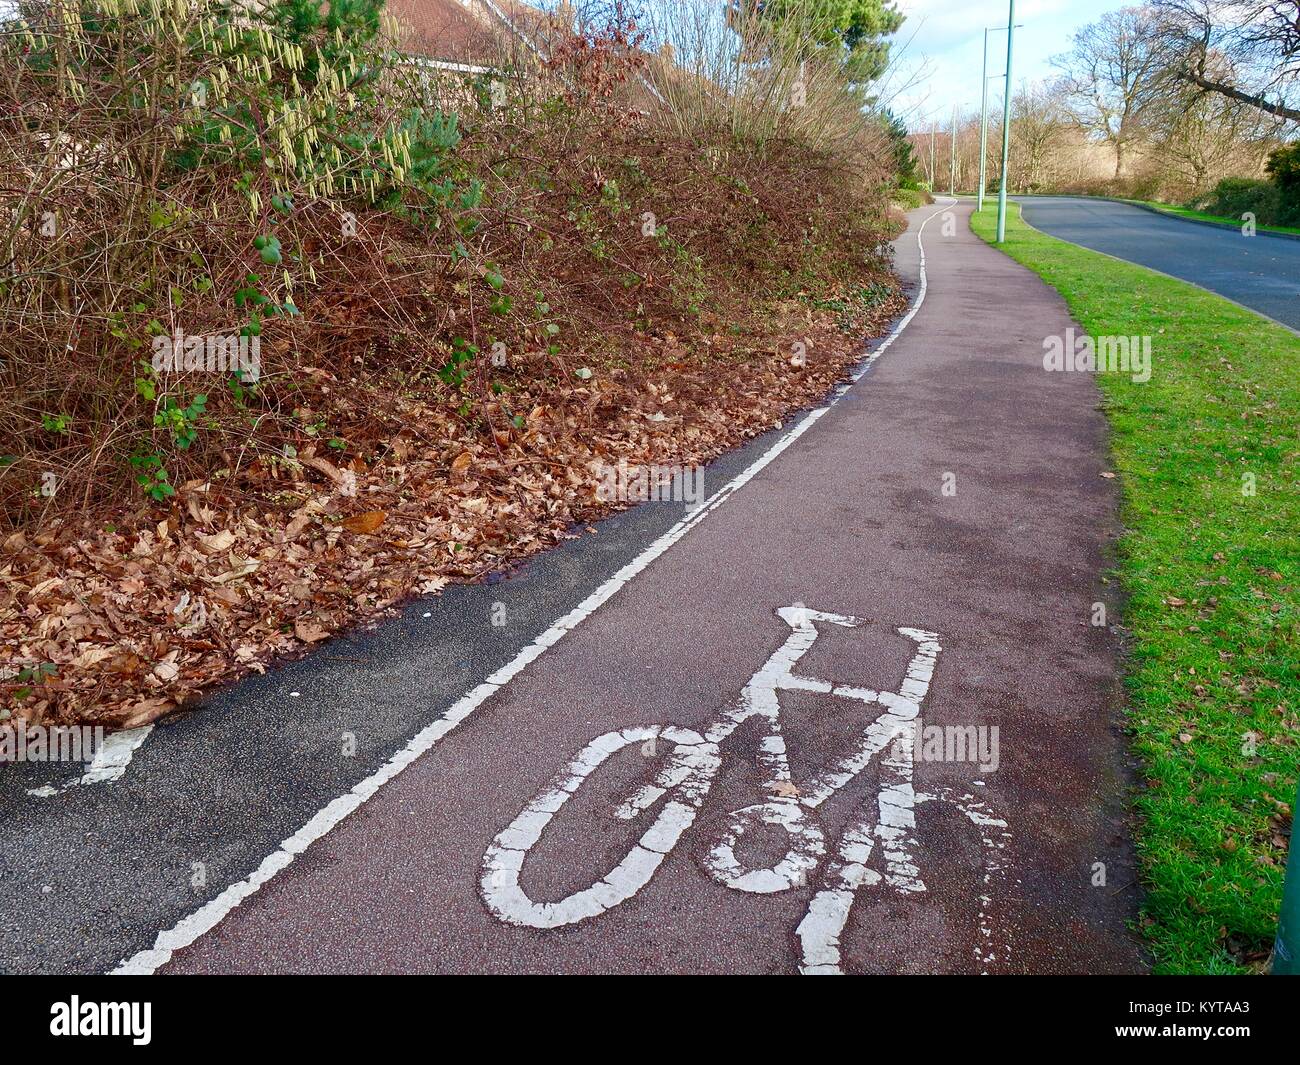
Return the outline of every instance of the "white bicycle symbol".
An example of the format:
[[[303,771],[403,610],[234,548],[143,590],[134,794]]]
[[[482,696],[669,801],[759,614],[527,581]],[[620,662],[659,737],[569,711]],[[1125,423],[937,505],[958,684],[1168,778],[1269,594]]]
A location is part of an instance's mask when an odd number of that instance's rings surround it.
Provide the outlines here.
[[[1004,870],[1000,853],[1009,838],[1007,826],[973,795],[942,789],[926,794],[913,790],[913,748],[920,712],[941,648],[935,633],[903,627],[896,631],[917,645],[899,692],[879,692],[794,674],[792,669],[818,638],[817,622],[855,628],[859,619],[793,606],[776,611],[792,627],[790,635],[745,687],[736,705],[703,733],[671,725],[632,726],[593,739],[486,849],[480,891],[490,910],[505,923],[550,930],[598,916],[637,894],[649,881],[692,824],[722,766],[721,744],[744,722],[759,717],[766,727],[758,758],[773,799],[731,812],[726,828],[708,851],[707,868],[722,885],[745,892],[772,893],[803,886],[827,854],[824,834],[810,813],[860,774],[875,756],[881,755],[879,789],[849,824],[821,875],[819,887],[796,931],[801,943],[803,973],[841,973],[840,939],[858,890],[882,883],[902,894],[927,890],[913,857],[917,804],[938,801],[952,804],[979,829],[984,857],[978,959],[985,964],[997,957],[989,917],[994,882]],[[534,901],[519,885],[525,861],[553,817],[607,758],[635,743],[653,755],[660,740],[674,746],[656,778],[614,809],[614,816],[631,821],[668,796],[659,815],[613,870],[595,883],[556,902]],[[811,780],[795,786],[780,721],[779,691],[820,693],[884,708],[866,727],[855,751]],[[772,867],[745,869],[737,857],[737,844],[748,829],[759,822],[786,830],[790,847]],[[878,846],[883,871],[867,867]]]

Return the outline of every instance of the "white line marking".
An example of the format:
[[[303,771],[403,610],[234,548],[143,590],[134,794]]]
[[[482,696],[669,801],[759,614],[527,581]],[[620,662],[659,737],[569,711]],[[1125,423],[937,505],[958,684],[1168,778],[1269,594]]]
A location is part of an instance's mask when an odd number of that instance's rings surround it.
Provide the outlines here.
[[[112,781],[120,778],[131,761],[134,753],[144,742],[153,729],[154,725],[147,725],[139,728],[116,733],[109,736],[97,752],[87,773],[81,778],[80,783],[84,785]]]
[[[89,785],[117,780],[124,774],[135,752],[143,743],[154,728],[153,724],[115,733],[108,736],[96,752],[87,772],[77,780],[58,788],[50,786],[28,790],[28,794],[37,797],[52,797],[79,785]]]
[[[941,650],[937,634],[905,627],[894,630],[916,644],[899,692],[874,692],[792,672],[818,638],[817,622],[852,628],[862,624],[857,618],[791,606],[776,612],[793,630],[753,674],[734,705],[701,732],[665,724],[630,727],[600,735],[588,743],[486,848],[479,890],[489,910],[506,924],[548,930],[595,918],[629,900],[650,883],[658,868],[692,825],[721,768],[720,748],[737,729],[755,717],[761,722],[756,766],[763,774],[762,786],[779,797],[732,811],[716,835],[703,865],[726,888],[758,894],[773,894],[803,887],[828,852],[823,830],[808,814],[854,779],[876,755],[882,756],[875,796],[866,801],[848,826],[796,933],[801,942],[801,971],[808,974],[842,974],[840,941],[859,890],[883,883],[899,893],[926,893],[914,853],[921,845],[914,807],[926,801],[952,803],[978,828],[984,852],[976,958],[985,973],[996,959],[991,909],[993,877],[1001,878],[1008,827],[970,794],[956,796],[947,788],[923,795],[914,791],[914,748],[920,717]],[[657,817],[608,875],[558,901],[535,901],[519,883],[530,853],[554,818],[607,758],[637,743],[643,756],[654,757],[660,739],[674,746],[652,780],[612,810],[614,817],[630,821],[671,793]],[[795,787],[783,731],[779,692],[814,691],[883,708],[866,726],[856,753]],[[789,837],[784,855],[754,867],[737,856],[739,840],[756,824],[781,827]],[[867,867],[877,843],[883,873]],[[580,827],[576,838],[590,838]]]
[[[929,221],[940,214],[943,210],[956,204],[957,199],[951,199],[941,204],[938,210],[927,216],[917,231],[917,241],[919,253],[918,270],[918,290],[916,299],[909,310],[885,339],[863,362],[851,377],[855,384],[865,375],[871,364],[891,346],[919,311],[924,301],[928,288],[925,251],[922,241],[923,232]],[[838,390],[835,397],[823,410],[828,409],[849,389],[845,387]]]
[[[801,422],[704,504],[685,516],[566,615],[519,652],[515,658],[453,704],[442,718],[425,727],[373,774],[330,802],[277,848],[248,877],[233,884],[170,929],[158,932],[154,946],[125,959],[110,974],[149,975],[168,962],[176,951],[192,945],[311,846],[433,746],[530,663],[585,620],[636,576],[766,467],[817,422],[849,390],[846,385],[837,390],[826,405],[809,412]],[[879,356],[888,349],[919,311],[927,292],[926,262],[922,236],[927,223],[952,204],[946,203],[925,218],[916,233],[919,252],[919,287],[915,302],[882,343],[864,361],[852,377],[856,383]]]

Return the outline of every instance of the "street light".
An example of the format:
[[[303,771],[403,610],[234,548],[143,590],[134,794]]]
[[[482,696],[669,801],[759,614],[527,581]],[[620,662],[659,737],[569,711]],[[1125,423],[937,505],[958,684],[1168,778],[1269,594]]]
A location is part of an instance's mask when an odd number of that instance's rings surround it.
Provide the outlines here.
[[[979,169],[979,185],[977,195],[977,210],[983,210],[986,184],[987,126],[987,85],[989,80],[997,80],[1005,75],[996,75],[991,78],[987,75],[988,59],[988,33],[1002,31],[1001,26],[984,29],[983,75],[982,82],[980,146]],[[1023,28],[1023,25],[1018,25],[1014,28]]]
[[[932,126],[930,136],[930,191],[933,193],[937,188],[936,159],[936,123],[932,116]]]
[[[956,161],[956,151],[957,121],[958,109],[954,105],[951,130],[950,143],[950,181],[949,196],[955,195]]]
[[[997,243],[1005,243],[1005,227],[1008,161],[1009,157],[1009,131],[1012,73],[1015,6],[1015,0],[1009,0],[1008,35],[1006,68],[1004,94],[1004,115],[1002,135],[1002,159],[998,202]]]

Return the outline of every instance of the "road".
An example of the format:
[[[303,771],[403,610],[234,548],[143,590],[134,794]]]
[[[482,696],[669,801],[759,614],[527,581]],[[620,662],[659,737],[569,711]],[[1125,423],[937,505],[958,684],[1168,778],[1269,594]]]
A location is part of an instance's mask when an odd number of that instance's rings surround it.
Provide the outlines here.
[[[1300,241],[1265,235],[1246,236],[1242,232],[1193,223],[1122,203],[1077,197],[1020,197],[1025,221],[1050,235],[1195,283],[1294,329],[1300,329]]]
[[[649,502],[492,583],[457,589],[228,692],[150,737],[119,780],[34,799],[20,773],[0,781],[0,888],[6,895],[0,964],[6,971],[256,972],[1134,972],[1145,964],[1125,925],[1136,911],[1113,629],[1091,625],[1117,524],[1115,482],[1104,478],[1105,430],[1090,377],[1042,371],[1043,340],[1072,326],[1058,295],[968,232],[969,206],[922,208],[898,245],[898,268],[924,300],[849,390],[709,468],[703,509]]]

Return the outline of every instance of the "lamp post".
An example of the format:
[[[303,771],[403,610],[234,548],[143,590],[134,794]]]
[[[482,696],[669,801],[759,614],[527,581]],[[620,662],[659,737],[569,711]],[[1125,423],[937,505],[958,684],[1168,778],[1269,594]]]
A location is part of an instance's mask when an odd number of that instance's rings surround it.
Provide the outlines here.
[[[981,105],[980,148],[977,199],[977,211],[983,210],[986,180],[987,126],[987,91],[988,39],[989,29],[985,27],[984,34],[983,67]]]
[[[979,175],[979,186],[977,194],[977,210],[983,210],[986,184],[987,137],[987,85],[989,80],[995,80],[1003,75],[996,75],[991,78],[987,75],[988,61],[988,36],[990,32],[999,32],[1003,27],[995,27],[985,28],[984,35],[983,68],[981,108]],[[1014,28],[1023,28],[1019,25]]]
[[[956,161],[956,147],[958,111],[954,106],[953,113],[950,142],[950,179],[949,196],[955,195]]]
[[[997,243],[1005,242],[1007,179],[1009,152],[1009,132],[1014,32],[1015,0],[1009,0],[1008,34],[1006,67],[1004,91],[1004,112],[1002,136],[1002,159],[998,202]]]
[[[936,123],[932,117],[932,127],[930,137],[930,189],[933,193],[937,187],[936,158]]]

